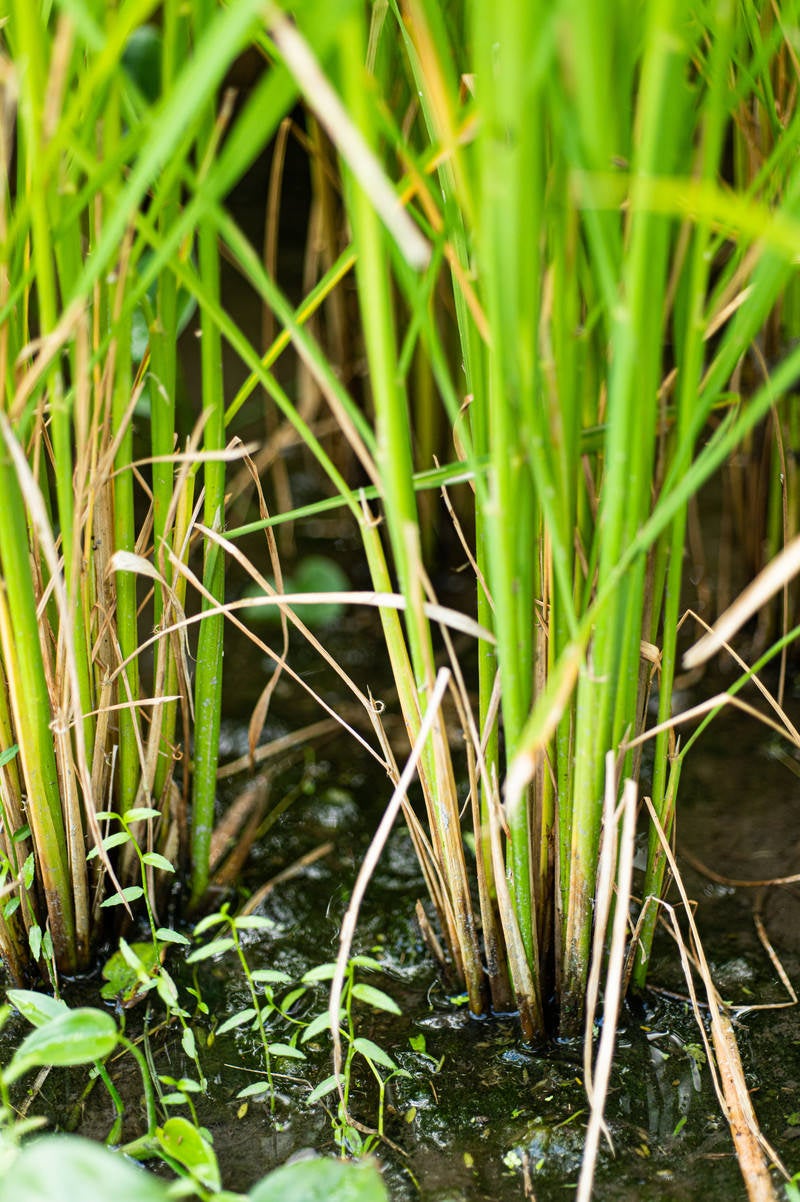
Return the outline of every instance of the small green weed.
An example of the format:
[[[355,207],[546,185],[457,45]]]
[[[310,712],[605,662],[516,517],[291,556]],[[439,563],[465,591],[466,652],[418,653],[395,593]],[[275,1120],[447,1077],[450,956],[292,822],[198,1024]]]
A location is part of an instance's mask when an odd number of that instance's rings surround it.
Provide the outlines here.
[[[276,1100],[273,1076],[273,1060],[279,1059],[306,1060],[305,1054],[297,1045],[301,1027],[290,1011],[306,990],[297,988],[281,999],[276,991],[291,984],[291,977],[282,971],[270,969],[251,969],[241,939],[241,932],[270,930],[272,926],[268,919],[256,915],[236,916],[231,914],[227,906],[223,906],[219,912],[206,916],[195,927],[193,936],[197,939],[214,930],[216,936],[191,952],[187,958],[188,963],[194,964],[228,952],[235,952],[248,989],[251,1004],[225,1019],[215,1031],[217,1036],[247,1025],[258,1033],[263,1053],[266,1079],[247,1086],[237,1094],[242,1099],[268,1095],[271,1109],[274,1114]],[[277,1019],[295,1027],[287,1041],[271,1040],[267,1027]]]
[[[192,1118],[174,1115],[157,1125],[155,1096],[144,1056],[126,1036],[112,1013],[88,1007],[70,1010],[64,1001],[31,991],[12,990],[8,999],[35,1028],[20,1044],[8,1065],[0,1071],[0,1191],[5,1202],[55,1202],[65,1196],[65,1180],[71,1193],[87,1202],[104,1202],[112,1195],[117,1202],[166,1202],[167,1198],[192,1197],[205,1202],[244,1202],[244,1196],[223,1190],[212,1136],[199,1122],[192,1097],[206,1088],[191,1079],[162,1076],[159,1081],[173,1090],[160,1098],[161,1105],[187,1104]],[[128,1156],[143,1160],[156,1158],[173,1170],[180,1181],[169,1187],[155,1177],[132,1170],[122,1157],[92,1142],[74,1136],[47,1136],[22,1145],[44,1122],[42,1118],[17,1119],[10,1087],[33,1068],[90,1066],[104,1081],[115,1105],[116,1119],[108,1140],[116,1143],[121,1131],[122,1103],[104,1064],[119,1047],[131,1052],[140,1068],[147,1101],[148,1134],[120,1149]],[[343,1202],[387,1202],[380,1175],[372,1163],[355,1165],[317,1158],[297,1165],[285,1166],[261,1180],[246,1197],[253,1202],[270,1202],[290,1196],[298,1199],[327,1196],[334,1185]],[[0,1008],[0,1029],[11,1014],[10,1003]],[[269,1055],[286,1054],[276,1052],[272,1044]]]
[[[66,1196],[79,1198],[84,1202],[104,1202],[113,1197],[116,1202],[169,1202],[180,1196],[172,1185],[149,1173],[142,1172],[116,1153],[80,1137],[55,1135],[31,1141],[10,1164],[0,1163],[0,1179],[4,1202],[60,1202]],[[188,1196],[219,1202],[283,1202],[335,1197],[343,1202],[387,1202],[388,1196],[378,1168],[373,1162],[346,1162],[319,1157],[280,1167],[260,1180],[246,1196],[218,1189],[215,1184],[216,1161],[207,1159],[207,1151],[192,1138],[191,1126],[174,1119],[166,1141],[191,1166],[192,1176],[187,1182]]]
[[[317,987],[332,980],[336,965],[332,962],[313,967],[295,985],[288,974],[276,969],[251,969],[241,936],[244,931],[271,929],[268,919],[256,916],[234,916],[226,905],[200,921],[193,931],[196,940],[214,931],[214,937],[190,953],[188,963],[195,964],[226,953],[236,954],[249,993],[250,1004],[227,1017],[215,1030],[215,1037],[246,1026],[258,1034],[263,1053],[265,1079],[244,1086],[236,1096],[241,1099],[268,1098],[272,1114],[276,1110],[276,1096],[273,1064],[275,1059],[307,1060],[302,1045],[310,1044],[331,1028],[328,1008],[313,1013]],[[381,1012],[400,1015],[399,1007],[387,993],[366,981],[356,979],[357,972],[381,973],[384,967],[371,956],[357,955],[349,961],[345,976],[340,1013],[340,1034],[347,1048],[341,1076],[341,1094],[335,1113],[331,1115],[336,1142],[341,1151],[358,1157],[368,1154],[383,1139],[387,1085],[393,1077],[409,1075],[375,1040],[358,1032],[356,1021],[356,1004]],[[368,1067],[378,1086],[377,1128],[362,1130],[353,1123],[349,1107],[354,1070],[359,1060]],[[340,1083],[332,1073],[311,1090],[307,1104],[319,1102],[336,1092]],[[279,1039],[274,1038],[273,1029],[279,1025],[284,1032]]]
[[[336,1141],[342,1152],[360,1156],[371,1152],[384,1136],[384,1127],[387,1085],[393,1078],[410,1076],[383,1048],[372,1039],[356,1033],[355,1002],[377,1011],[398,1015],[402,1012],[392,998],[381,989],[356,979],[357,969],[380,974],[384,967],[371,956],[357,955],[349,960],[345,973],[339,1018],[340,1031],[346,1050],[340,1079],[331,1074],[313,1090],[307,1101],[311,1105],[339,1090],[339,1102],[332,1120]],[[366,1064],[378,1084],[379,1096],[376,1131],[368,1130],[355,1126],[350,1115],[350,1099],[354,1066],[359,1058]],[[302,1035],[302,1042],[306,1044],[330,1028],[330,1014],[326,1009],[309,1022]],[[316,984],[333,979],[336,968],[335,963],[326,963],[311,970],[302,978],[305,984]]]

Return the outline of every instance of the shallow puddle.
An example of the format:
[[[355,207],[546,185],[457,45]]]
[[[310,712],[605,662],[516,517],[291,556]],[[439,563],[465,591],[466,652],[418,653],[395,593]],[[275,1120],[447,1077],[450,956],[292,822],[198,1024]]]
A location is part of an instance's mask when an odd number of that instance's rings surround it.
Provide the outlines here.
[[[358,950],[376,955],[387,965],[380,983],[402,1007],[402,1018],[363,1012],[361,1031],[382,1046],[410,1076],[394,1080],[387,1091],[386,1134],[394,1146],[380,1150],[393,1200],[517,1200],[525,1189],[540,1202],[568,1197],[579,1173],[586,1117],[581,1046],[563,1043],[536,1050],[523,1045],[513,1020],[476,1021],[448,997],[420,941],[413,918],[414,901],[424,893],[408,837],[401,826],[395,831],[368,894],[358,933]],[[605,1199],[737,1199],[746,1195],[704,1058],[699,1029],[687,1003],[667,995],[687,993],[673,945],[665,934],[657,941],[652,979],[655,989],[623,1013],[606,1115],[615,1150],[601,1149],[595,1197]],[[322,840],[333,840],[334,850],[299,879],[281,888],[262,908],[277,924],[272,940],[253,940],[253,964],[282,967],[298,975],[314,961],[334,958],[340,920],[358,864],[389,792],[386,783],[367,764],[354,771],[351,748],[340,742],[323,749],[312,774],[315,794],[304,799],[274,841],[259,852],[264,874]],[[720,718],[686,763],[680,799],[678,845],[722,874],[749,879],[787,874],[796,869],[796,779],[775,756],[771,734],[750,720],[731,713]],[[233,1187],[243,1188],[275,1162],[308,1148],[332,1151],[331,1125],[321,1107],[306,1108],[296,1082],[283,1085],[274,1121],[263,1104],[237,1120],[232,1098],[242,1078],[223,1061],[217,1104],[222,1106],[215,1141]],[[752,915],[759,893],[712,883],[684,862],[686,887],[699,904],[699,923],[722,996],[740,1006],[786,1001],[786,991],[758,939]],[[800,1135],[800,1042],[796,1009],[754,1011],[737,1025],[747,1078],[765,1134],[793,1171],[793,1138]],[[767,929],[791,979],[796,979],[800,946],[800,901],[795,886],[761,891],[760,906]],[[360,1074],[351,1099],[355,1116],[368,1125],[375,1121],[378,1094],[366,1075]],[[315,1066],[319,1075],[329,1071],[324,1050]],[[248,1145],[257,1150],[252,1161],[242,1154]]]
[[[563,1043],[537,1049],[524,1046],[513,1018],[476,1021],[448,994],[419,936],[413,908],[425,889],[403,824],[396,827],[367,892],[354,950],[380,959],[385,972],[359,976],[389,993],[401,1010],[400,1017],[357,1006],[356,1033],[377,1043],[405,1072],[386,1087],[385,1140],[378,1149],[393,1202],[510,1202],[524,1195],[546,1202],[571,1197],[580,1167],[587,1113],[580,1045]],[[601,1146],[594,1197],[622,1202],[746,1197],[726,1125],[715,1097],[695,1018],[681,997],[687,993],[673,944],[663,933],[656,942],[650,992],[623,1012],[606,1114],[614,1150]],[[331,844],[326,854],[272,891],[257,911],[272,922],[271,930],[245,933],[244,950],[251,969],[280,970],[294,983],[317,964],[335,959],[340,924],[358,868],[391,790],[383,772],[344,734],[305,754],[273,782],[273,804],[293,791],[294,803],[253,850],[240,900],[313,849]],[[209,1089],[195,1098],[199,1121],[212,1132],[226,1188],[243,1191],[276,1165],[312,1150],[335,1155],[336,1141],[329,1106],[306,1104],[310,1090],[330,1073],[330,1042],[325,1034],[307,1043],[308,1061],[274,1061],[275,1101],[239,1098],[242,1088],[265,1077],[260,1043],[246,1026],[213,1039],[212,1030],[250,1002],[236,957],[228,953],[188,969],[177,954],[168,964],[184,992]],[[686,761],[679,800],[678,847],[724,876],[758,880],[797,871],[797,781],[768,730],[734,712],[721,716]],[[756,933],[752,912],[755,904],[791,980],[796,980],[800,953],[800,896],[795,885],[754,891],[711,881],[682,859],[688,893],[699,902],[698,921],[722,996],[739,1006],[786,1001],[786,992]],[[791,1171],[800,1166],[794,1150],[800,1133],[800,1035],[795,1008],[751,1012],[737,1026],[746,1075],[763,1129]],[[102,1140],[114,1117],[100,1084],[85,1093],[86,1074],[53,1069],[39,1084],[28,1111]],[[182,1052],[179,1028],[161,1029],[157,1002],[147,1022],[144,1004],[126,1012],[129,1035],[149,1027],[148,1050],[157,1073],[177,1078],[194,1072]],[[227,661],[241,714],[247,715],[271,668],[233,646]],[[110,1066],[127,1106],[123,1139],[133,1139],[143,1131],[142,1088],[129,1056]],[[279,686],[267,735],[275,737],[320,716],[314,704]],[[363,1063],[353,1073],[351,1112],[366,1128],[376,1125],[379,1101],[376,1083]],[[363,677],[371,662],[364,639],[345,629],[330,638],[332,652]],[[306,1023],[328,1003],[325,983],[300,998],[293,1013]],[[222,728],[223,759],[243,753],[245,729],[236,721]],[[322,692],[333,687],[315,661],[300,652],[292,662]],[[69,987],[68,1001],[97,1004],[98,979]],[[25,1025],[15,1019],[3,1036],[18,1041]],[[286,1038],[288,1024],[279,1020],[270,1038]],[[198,996],[209,1014],[195,1010]]]

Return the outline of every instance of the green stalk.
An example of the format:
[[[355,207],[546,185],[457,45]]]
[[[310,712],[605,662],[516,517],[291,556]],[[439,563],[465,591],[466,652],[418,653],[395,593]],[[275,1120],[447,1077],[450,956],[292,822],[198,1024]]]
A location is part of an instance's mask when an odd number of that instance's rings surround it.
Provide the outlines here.
[[[132,422],[128,419],[133,373],[131,346],[132,332],[132,315],[121,316],[127,278],[108,289],[107,320],[111,332],[114,357],[114,376],[111,406],[111,437],[120,439],[114,461],[115,474],[111,485],[113,500],[114,549],[132,553],[136,545],[136,529],[133,473],[130,466],[134,458]],[[116,693],[119,703],[135,702],[140,695],[138,662],[134,654],[139,642],[137,612],[136,577],[132,572],[115,573],[115,630],[121,658],[128,661]],[[135,805],[141,774],[137,712],[133,707],[120,709],[117,720],[118,747],[117,806],[122,814]],[[111,89],[104,124],[104,154],[113,158],[121,136],[120,89],[118,85]],[[127,266],[131,273],[130,259]]]
[[[0,501],[4,518],[0,524],[0,557],[14,647],[4,647],[16,733],[27,793],[27,812],[36,851],[37,868],[43,888],[56,961],[61,972],[72,973],[77,967],[72,887],[50,722],[51,706],[43,664],[36,604],[31,573],[26,512],[14,470],[4,447],[0,461]]]
[[[57,319],[56,253],[51,232],[54,224],[50,210],[50,198],[59,196],[62,181],[47,169],[45,152],[44,109],[50,40],[38,6],[18,1],[14,5],[14,17],[19,39],[19,52],[25,64],[21,109],[24,123],[32,245],[40,335],[45,336],[54,329]],[[73,622],[76,659],[80,691],[79,703],[85,715],[93,709],[92,694],[80,592],[80,577],[75,565],[72,435],[70,405],[65,395],[63,379],[55,362],[47,372],[43,382],[49,405],[58,515],[65,580]],[[75,253],[63,251],[65,270],[69,271],[75,264]],[[90,718],[86,731],[91,749],[94,724]],[[76,245],[76,231],[67,231],[67,240],[72,233],[73,249]],[[62,241],[59,250],[68,244]]]
[[[432,652],[428,627],[416,621],[421,594],[418,580],[413,579],[413,547],[419,544],[417,509],[412,483],[413,470],[407,399],[398,377],[394,312],[385,235],[379,219],[362,188],[345,173],[357,260],[356,272],[362,304],[361,315],[368,358],[376,429],[376,461],[383,489],[386,516],[401,589],[407,600],[405,623],[418,687],[432,686]],[[373,116],[364,78],[365,43],[361,18],[355,15],[342,23],[339,45],[343,96],[350,114],[369,141],[373,140]]]
[[[469,176],[458,141],[458,84],[449,40],[439,4],[423,0],[405,5],[406,21],[395,2],[391,4],[406,48],[415,87],[420,99],[430,141],[448,149],[436,174],[443,195],[447,235],[465,277],[470,278],[470,249],[465,222],[475,211]],[[471,404],[468,422],[459,422],[459,411],[464,395],[474,399],[477,383],[485,376],[485,350],[455,271],[452,278],[460,356],[463,362],[464,381],[454,387],[447,373],[435,319],[424,323],[421,333],[452,425],[460,424],[460,436],[468,463],[475,463],[475,446],[484,449],[489,446],[486,406]],[[488,780],[500,779],[499,738],[496,718],[489,729],[489,717],[497,670],[497,651],[490,643],[481,640],[478,647],[478,726],[483,742]],[[481,856],[489,903],[495,904],[489,813],[491,798],[482,787],[480,809],[476,832],[476,854]],[[475,507],[475,538],[478,563],[486,570],[489,537],[485,512],[486,490],[482,473],[477,473],[474,484],[478,500]],[[477,585],[477,620],[486,630],[494,628],[494,610],[484,586]],[[495,955],[487,948],[490,985],[505,1000],[508,985],[495,981],[492,970]],[[408,152],[398,137],[402,154]],[[385,88],[394,81],[386,79]]]
[[[475,5],[473,33],[482,117],[487,131],[503,129],[503,137],[482,136],[478,145],[477,234],[482,296],[493,339],[482,381],[476,381],[476,406],[485,411],[484,424],[491,463],[490,494],[484,514],[483,561],[494,603],[507,760],[513,757],[532,699],[534,668],[534,598],[540,591],[538,543],[539,522],[528,451],[538,420],[534,410],[539,385],[535,351],[538,325],[539,248],[544,190],[543,134],[541,92],[530,65],[542,16],[539,6],[512,2],[499,7],[484,3]],[[507,855],[510,893],[528,963],[532,968],[538,964],[532,884],[538,852],[532,849],[529,806],[526,800],[507,815],[510,834]]]
[[[178,284],[170,265],[166,265],[158,275],[155,320],[150,332],[150,380],[151,448],[153,457],[153,531],[156,562],[161,573],[171,586],[178,584],[167,558],[173,545],[171,518],[175,472],[170,458],[176,447],[177,338]],[[179,75],[184,49],[181,43],[183,21],[178,0],[170,0],[164,6],[161,69],[162,92],[169,97]],[[155,797],[160,798],[173,769],[177,705],[172,702],[161,705],[157,720],[160,725],[160,748],[151,785]],[[180,210],[180,185],[172,172],[166,175],[159,196],[158,228],[162,237],[173,227]],[[175,695],[179,683],[173,640],[162,640],[159,645],[156,678],[161,678],[164,695]],[[156,625],[161,621],[167,601],[158,588],[154,591],[154,618]]]
[[[412,734],[419,721],[419,692],[433,685],[433,653],[430,629],[423,613],[420,536],[414,486],[408,406],[396,350],[394,308],[385,232],[362,187],[346,173],[348,204],[357,258],[356,270],[375,415],[376,437],[376,461],[394,561],[406,602],[405,621],[414,684],[406,677],[405,717]],[[452,766],[446,742],[441,732],[426,747],[419,768],[431,814],[432,833],[438,847],[439,867],[449,889],[454,935],[452,950],[457,967],[463,972],[472,1011],[479,1014],[485,1010],[485,987],[467,884]],[[362,16],[356,14],[341,26],[339,57],[343,94],[349,113],[370,143],[375,143],[374,118],[364,71],[365,42]],[[362,531],[376,589],[383,582],[380,550],[373,531],[365,520]],[[397,644],[396,621],[388,616],[382,619],[397,656],[406,657]]]
[[[446,743],[441,729],[436,727],[438,741],[432,754],[433,770],[421,761],[418,769],[425,799],[431,831],[437,851],[436,865],[447,893],[446,912],[438,915],[447,934],[456,969],[464,981],[472,1014],[479,1015],[485,1013],[484,975],[468,886],[463,846],[461,841],[458,800],[451,765],[446,760]],[[418,691],[399,614],[393,609],[380,609],[381,622],[410,743],[415,742],[421,723]],[[379,592],[391,590],[391,583],[378,527],[366,516],[361,530],[373,587]]]
[[[195,686],[195,727],[193,769],[193,812],[191,848],[192,903],[199,904],[208,886],[210,846],[214,817],[221,709],[224,618],[220,614],[206,616],[200,625]],[[206,422],[204,429],[204,449],[210,452],[223,449],[225,444],[225,402],[223,384],[221,338],[219,326],[204,309],[201,324],[201,368],[203,409]],[[199,271],[207,294],[217,303],[220,295],[220,275],[216,224],[208,218],[198,229]],[[206,461],[204,468],[204,522],[213,531],[221,531],[224,523],[225,465],[221,462]],[[214,601],[223,602],[225,589],[224,558],[217,544],[208,539],[205,550],[203,583]],[[206,111],[203,131],[198,140],[198,156],[201,162],[213,143],[215,132],[215,114],[213,104]],[[216,6],[213,0],[202,0],[195,11],[199,27],[208,19]],[[211,606],[211,600],[204,598],[203,609]]]
[[[574,336],[581,323],[582,289],[589,291],[592,283],[585,264],[581,262],[578,216],[568,207],[555,206],[549,218],[553,288],[553,311],[548,344],[542,351],[551,355],[551,365],[543,364],[543,389],[552,407],[557,407],[561,427],[560,452],[556,464],[557,488],[562,507],[564,530],[583,536],[588,526],[585,486],[581,469],[581,425],[585,412],[592,403],[592,389],[595,382],[589,369],[591,333]],[[558,848],[554,882],[548,885],[554,891],[556,978],[560,975],[560,925],[568,907],[572,821],[574,754],[574,710],[568,707],[554,737],[555,775],[554,822]],[[574,616],[583,584],[581,563],[573,552],[571,591],[564,596],[564,584],[557,576],[551,581],[548,626],[548,677],[567,648],[574,631]],[[569,195],[566,164],[559,163],[553,167],[555,196]],[[542,831],[542,853],[546,848],[549,830]],[[542,889],[548,887],[541,865]]]
[[[121,659],[128,660],[117,692],[121,704],[136,700],[140,694],[138,662],[134,654],[139,642],[137,614],[136,578],[133,573],[122,572],[115,575],[116,611],[116,632]],[[131,424],[127,421],[115,459],[116,472],[113,484],[115,549],[132,553],[136,545],[133,476],[130,466],[133,459],[133,434]],[[135,804],[141,773],[141,765],[136,731],[137,721],[133,707],[120,710],[118,719],[119,747],[118,802],[120,812],[124,813]],[[112,428],[115,435],[123,428],[130,399],[130,384],[132,373],[130,350],[131,322],[124,322],[118,327],[115,380],[112,408]]]
[[[675,452],[673,460],[678,472],[688,468],[695,447],[687,434],[702,369],[705,325],[704,305],[711,261],[708,249],[711,234],[708,222],[700,222],[693,235],[690,271],[687,283],[687,311],[682,346],[677,415],[674,436]],[[711,50],[709,89],[702,126],[702,178],[713,179],[718,169],[726,122],[726,86],[734,32],[734,7],[730,3],[717,9],[718,22]],[[674,515],[668,535],[669,553],[664,603],[658,723],[665,723],[672,714],[672,695],[676,664],[677,629],[680,613],[687,506],[683,504]],[[666,835],[670,838],[677,788],[677,773],[670,770],[670,733],[664,731],[656,737],[652,793],[653,806]],[[660,839],[653,827],[650,832],[643,896],[659,898],[662,892],[665,863]],[[632,980],[633,986],[640,989],[644,986],[658,914],[656,905],[651,905],[643,924]]]
[[[637,151],[633,167],[633,208],[622,298],[617,304],[612,339],[614,354],[609,381],[607,447],[599,523],[598,586],[601,590],[649,510],[656,413],[655,399],[661,371],[661,299],[664,295],[668,228],[664,219],[636,208],[637,182],[670,168],[673,152],[663,120],[667,102],[674,105],[683,61],[677,54],[682,14],[674,0],[657,0],[650,9],[639,93]],[[645,563],[641,560],[631,566],[624,583],[598,612],[593,640],[591,672],[583,672],[578,685],[570,885],[564,928],[562,1001],[562,1021],[565,1032],[580,1026],[589,963],[605,754],[622,739],[626,723],[636,713]]]
[[[14,472],[4,450],[0,494],[3,498],[4,519],[0,545],[11,622],[18,640],[15,651],[17,679],[12,685],[17,733],[29,797],[29,817],[37,851],[57,962],[64,971],[73,971],[77,965],[77,949],[71,878],[61,807],[58,775],[49,725],[52,704],[44,673],[29,556],[29,545],[24,503]],[[44,137],[44,102],[49,40],[37,6],[17,2],[13,13],[20,57],[25,64],[20,104],[25,140],[25,164],[40,331],[44,336],[53,330],[57,320],[55,266],[48,201],[53,181],[42,169]],[[60,372],[55,364],[47,370],[42,384],[49,401],[62,550],[71,613],[82,630],[80,601],[72,574],[74,521],[72,483],[71,425]],[[85,712],[90,709],[85,645],[79,637],[75,638],[82,695],[78,700]],[[24,697],[25,711],[19,709]]]

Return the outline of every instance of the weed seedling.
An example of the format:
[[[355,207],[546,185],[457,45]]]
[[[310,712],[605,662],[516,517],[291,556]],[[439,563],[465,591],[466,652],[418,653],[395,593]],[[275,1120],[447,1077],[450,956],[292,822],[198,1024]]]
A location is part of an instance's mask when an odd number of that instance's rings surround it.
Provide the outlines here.
[[[330,1075],[313,1090],[308,1099],[308,1104],[313,1104],[339,1090],[340,1097],[335,1116],[332,1120],[336,1141],[342,1153],[359,1156],[367,1155],[384,1137],[386,1089],[392,1078],[409,1076],[375,1040],[356,1033],[355,1003],[359,1002],[374,1011],[400,1015],[401,1011],[392,998],[382,990],[368,983],[356,980],[357,969],[380,973],[384,968],[376,959],[365,955],[357,955],[348,960],[343,987],[339,1017],[341,1037],[346,1048],[341,1076]],[[377,1130],[364,1133],[351,1120],[349,1107],[354,1067],[358,1057],[367,1064],[377,1083],[379,1092]],[[327,1008],[309,1023],[302,1035],[302,1042],[306,1043],[330,1028],[330,1015]],[[304,984],[316,984],[333,979],[336,968],[335,963],[326,963],[308,971],[303,978]]]
[[[131,1005],[154,989],[166,1010],[168,1018],[177,1020],[181,1027],[181,1043],[184,1053],[196,1066],[198,1091],[206,1089],[206,1081],[199,1061],[194,1033],[189,1024],[190,1015],[180,1003],[177,985],[165,967],[164,960],[167,945],[189,946],[190,941],[182,933],[157,925],[153,903],[151,874],[156,871],[174,873],[174,867],[167,858],[155,851],[143,851],[131,830],[134,824],[159,818],[159,812],[149,807],[136,807],[122,815],[112,811],[98,812],[97,819],[118,822],[121,829],[106,835],[101,843],[104,851],[123,845],[129,846],[138,861],[141,884],[125,887],[107,898],[102,904],[106,908],[143,900],[150,932],[150,942],[129,943],[121,936],[118,950],[104,966],[103,973],[106,983],[101,992],[103,997],[116,1000],[120,1009]],[[101,852],[96,846],[88,854],[88,860],[97,857]]]
[[[269,1095],[271,1113],[274,1113],[276,1100],[272,1067],[274,1058],[305,1060],[305,1054],[297,1045],[301,1027],[289,1012],[305,990],[295,990],[280,1000],[276,990],[291,984],[291,977],[282,971],[269,969],[251,969],[241,941],[241,932],[251,930],[269,930],[273,926],[268,919],[255,915],[233,916],[225,904],[219,912],[206,916],[195,926],[194,935],[196,940],[212,929],[217,931],[216,937],[194,950],[186,959],[193,964],[232,951],[236,954],[249,992],[251,1004],[228,1017],[216,1030],[217,1036],[247,1025],[258,1033],[263,1053],[266,1080],[256,1082],[242,1089],[237,1096],[241,1099]],[[277,1019],[296,1024],[289,1042],[272,1041],[268,1033],[268,1025]]]

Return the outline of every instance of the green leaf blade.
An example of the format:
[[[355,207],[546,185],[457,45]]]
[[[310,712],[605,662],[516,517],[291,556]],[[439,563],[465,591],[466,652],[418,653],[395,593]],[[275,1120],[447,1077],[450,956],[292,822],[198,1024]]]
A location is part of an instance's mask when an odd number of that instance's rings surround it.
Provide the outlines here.
[[[389,995],[373,986],[358,982],[354,985],[352,992],[353,996],[370,1007],[400,1016],[402,1012],[397,1004]]]

